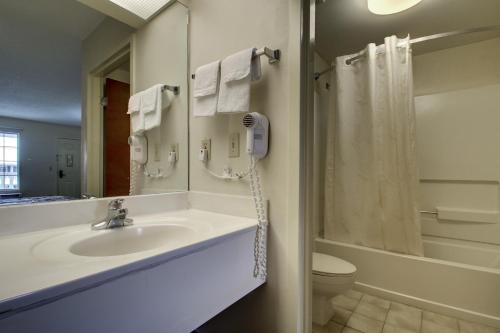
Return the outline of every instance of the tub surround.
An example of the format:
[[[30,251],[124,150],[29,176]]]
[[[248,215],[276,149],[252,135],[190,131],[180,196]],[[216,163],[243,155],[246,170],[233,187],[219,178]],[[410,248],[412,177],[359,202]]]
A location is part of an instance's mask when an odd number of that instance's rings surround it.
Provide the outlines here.
[[[470,265],[500,270],[500,245],[453,239],[429,236],[423,236],[424,252],[426,257],[431,258]]]
[[[40,327],[54,330],[67,329],[78,325],[71,320],[78,320],[78,313],[99,303],[115,308],[122,306],[118,300],[121,286],[114,290],[125,280],[133,281],[127,286],[133,294],[144,291],[144,295],[130,295],[129,302],[136,303],[125,308],[135,308],[156,302],[160,309],[174,308],[148,320],[152,327],[168,327],[168,332],[184,332],[194,329],[264,282],[253,277],[253,241],[258,221],[252,216],[253,201],[248,197],[184,192],[127,198],[124,205],[130,209],[129,217],[134,218],[134,226],[125,228],[147,228],[167,225],[189,229],[188,237],[181,238],[173,243],[166,237],[165,242],[145,251],[113,256],[85,256],[73,254],[69,249],[70,245],[98,234],[115,233],[123,230],[90,231],[90,222],[105,216],[105,208],[109,198],[62,204],[58,203],[17,207],[16,219],[7,217],[14,211],[10,208],[0,208],[0,251],[11,255],[1,257],[0,271],[3,286],[0,290],[0,327],[2,331]],[[123,313],[122,322],[108,328],[132,331],[133,325],[127,324],[127,314]],[[47,322],[43,313],[47,311],[54,316],[68,318],[58,323]],[[196,298],[194,292],[207,294],[218,292],[202,302]],[[87,299],[85,303],[80,299],[94,293],[96,289],[102,289],[102,296]],[[180,294],[173,300],[167,295],[182,292],[186,293],[179,301]],[[200,206],[207,206],[207,199],[211,204],[211,211],[199,210]],[[77,307],[78,311],[67,307],[60,304],[69,303]],[[144,284],[138,275],[146,275],[148,283]],[[81,327],[87,330],[93,328],[86,324]],[[152,292],[156,294],[148,298],[144,296]],[[140,315],[129,319],[139,320]],[[94,328],[102,327],[96,322]],[[19,226],[26,219],[26,224]]]

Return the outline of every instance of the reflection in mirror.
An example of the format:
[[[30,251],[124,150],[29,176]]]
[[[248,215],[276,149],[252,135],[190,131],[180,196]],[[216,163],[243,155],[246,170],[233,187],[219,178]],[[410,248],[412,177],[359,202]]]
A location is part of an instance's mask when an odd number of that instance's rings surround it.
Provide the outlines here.
[[[169,36],[153,36],[142,22],[121,22],[78,1],[58,0],[18,1],[0,0],[0,38],[2,42],[0,87],[0,205],[24,204],[95,197],[129,195],[132,186],[135,194],[167,192],[187,189],[187,9],[180,4],[174,3],[160,12],[148,23],[165,26],[176,33]],[[155,114],[162,119],[157,125],[138,134],[146,144],[143,164],[131,162],[129,97],[158,84],[166,84],[179,87],[179,94],[169,91],[162,91],[163,107]]]

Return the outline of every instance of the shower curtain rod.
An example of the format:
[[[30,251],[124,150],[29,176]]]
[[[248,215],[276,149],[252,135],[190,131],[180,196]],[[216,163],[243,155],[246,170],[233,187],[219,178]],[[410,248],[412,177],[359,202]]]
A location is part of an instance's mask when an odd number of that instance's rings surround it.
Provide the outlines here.
[[[435,34],[416,38],[409,40],[410,45],[418,44],[424,42],[454,36],[467,34],[481,32],[500,30],[500,25],[495,25],[493,26],[488,26],[476,28],[458,30],[449,32]],[[334,69],[335,65],[333,64],[332,66],[322,71],[314,73],[314,79],[318,80],[320,76]],[[346,64],[351,65],[354,61],[358,60],[364,56],[364,52],[363,52],[346,60]]]

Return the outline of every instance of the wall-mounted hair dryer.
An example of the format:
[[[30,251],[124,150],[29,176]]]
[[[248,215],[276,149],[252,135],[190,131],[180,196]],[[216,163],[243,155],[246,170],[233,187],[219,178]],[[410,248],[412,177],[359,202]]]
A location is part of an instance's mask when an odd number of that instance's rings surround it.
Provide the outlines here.
[[[247,129],[247,153],[254,156],[258,159],[264,158],[267,154],[268,150],[269,130],[269,122],[266,116],[256,112],[252,112],[245,115],[243,119],[243,124]]]
[[[256,112],[246,114],[243,118],[243,124],[247,129],[247,153],[251,156],[249,172],[250,182],[250,187],[254,201],[258,222],[258,227],[255,240],[254,249],[254,277],[259,277],[263,280],[266,280],[267,274],[267,232],[268,226],[267,213],[265,207],[259,175],[256,164],[257,160],[265,157],[268,151],[269,137],[269,122],[266,116]]]
[[[131,159],[139,164],[143,165],[147,162],[148,158],[147,149],[147,140],[145,136],[139,135],[132,135],[128,137],[128,142],[130,146],[131,152]]]

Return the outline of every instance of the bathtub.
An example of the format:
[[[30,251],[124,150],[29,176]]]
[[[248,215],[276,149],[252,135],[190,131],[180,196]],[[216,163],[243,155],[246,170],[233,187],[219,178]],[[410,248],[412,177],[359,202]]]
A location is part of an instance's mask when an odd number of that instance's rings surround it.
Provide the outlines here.
[[[500,248],[495,246],[474,246],[451,240],[428,237],[424,237],[424,250],[427,257],[411,256],[318,238],[315,241],[315,251],[332,255],[351,262],[357,267],[357,272],[355,289],[395,301],[404,303],[447,315],[500,328]]]
[[[488,268],[492,268],[500,270],[500,245],[487,244],[476,242],[471,242],[428,236],[424,236],[423,240],[425,257],[443,260]]]

